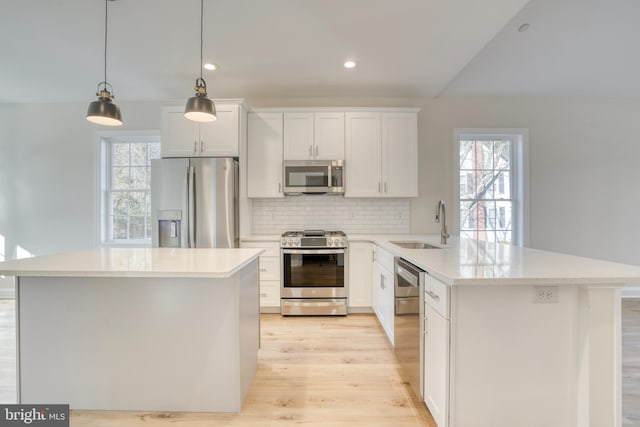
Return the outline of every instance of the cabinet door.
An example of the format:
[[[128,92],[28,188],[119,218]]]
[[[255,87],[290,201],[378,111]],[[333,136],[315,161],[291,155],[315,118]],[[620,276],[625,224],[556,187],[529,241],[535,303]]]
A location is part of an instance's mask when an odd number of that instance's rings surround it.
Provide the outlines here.
[[[199,145],[198,124],[185,118],[183,106],[173,106],[163,108],[162,117],[161,150],[161,155],[163,158],[174,157],[190,157],[198,155]]]
[[[344,160],[345,156],[345,114],[341,112],[320,112],[314,114],[314,158],[318,160]]]
[[[383,292],[383,279],[382,268],[379,263],[375,262],[372,265],[372,273],[371,277],[372,291],[372,307],[381,325],[385,324],[384,315],[382,310]]]
[[[306,160],[313,159],[314,153],[314,147],[313,143],[314,133],[314,117],[313,113],[284,113],[284,160]]]
[[[283,197],[282,188],[282,159],[283,117],[282,113],[249,113],[248,120],[247,192],[248,197],[260,197],[264,198]]]
[[[394,340],[394,291],[393,274],[378,262],[374,262],[372,270],[373,272],[373,287],[372,291],[373,299],[372,304],[374,311],[390,342],[393,346]]]
[[[449,321],[439,314],[428,304],[424,304],[425,323],[424,328],[424,400],[438,427],[448,427],[449,411]]]
[[[383,326],[392,346],[394,345],[395,304],[394,281],[394,277],[392,271],[382,267],[381,271],[382,277],[382,309],[384,320]]]
[[[372,307],[372,288],[371,284],[372,270],[372,247],[371,243],[355,242],[349,244],[349,289],[348,302],[350,307]]]
[[[380,125],[381,117],[380,113],[370,112],[347,112],[345,116],[346,137],[345,142],[345,197],[380,197],[382,188],[381,173],[381,142]]]
[[[417,197],[418,193],[417,128],[417,113],[382,113],[381,133],[382,147],[382,168],[383,192],[385,197]]]
[[[201,143],[200,150],[200,156],[217,157],[237,157],[239,154],[239,104],[231,104],[215,103],[216,108],[217,120],[213,122],[205,123],[200,123],[200,139]]]

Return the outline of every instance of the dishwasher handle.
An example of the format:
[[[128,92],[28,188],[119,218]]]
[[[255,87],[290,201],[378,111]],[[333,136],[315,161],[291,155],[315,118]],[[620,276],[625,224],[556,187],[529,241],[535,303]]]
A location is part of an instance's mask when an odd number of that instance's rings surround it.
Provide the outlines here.
[[[412,264],[399,257],[396,257],[395,262],[395,272],[397,276],[401,277],[405,281],[412,287],[418,288],[420,281],[420,274],[424,272]]]

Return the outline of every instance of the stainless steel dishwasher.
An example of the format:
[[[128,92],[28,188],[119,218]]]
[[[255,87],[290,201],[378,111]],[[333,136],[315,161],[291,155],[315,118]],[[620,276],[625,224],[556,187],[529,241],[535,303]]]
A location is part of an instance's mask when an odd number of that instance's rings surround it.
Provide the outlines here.
[[[421,351],[423,337],[421,331],[421,313],[423,305],[423,296],[425,272],[402,258],[396,257],[394,265],[395,300],[394,323],[394,338],[395,344],[394,348],[397,360],[400,364],[403,379],[409,383],[416,396],[422,399],[422,373]]]

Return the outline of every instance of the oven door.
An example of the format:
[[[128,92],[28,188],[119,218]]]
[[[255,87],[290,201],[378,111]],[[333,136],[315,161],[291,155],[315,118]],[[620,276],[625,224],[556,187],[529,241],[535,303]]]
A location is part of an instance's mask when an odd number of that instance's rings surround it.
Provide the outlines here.
[[[286,298],[347,298],[347,248],[339,249],[282,249],[282,262],[281,297]]]

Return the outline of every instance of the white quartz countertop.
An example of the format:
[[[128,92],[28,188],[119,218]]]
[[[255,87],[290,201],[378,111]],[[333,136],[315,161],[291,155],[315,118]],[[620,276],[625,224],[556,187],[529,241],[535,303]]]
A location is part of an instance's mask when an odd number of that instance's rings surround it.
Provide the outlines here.
[[[640,266],[636,266],[522,247],[479,241],[452,236],[446,245],[440,245],[440,234],[417,235],[413,234],[347,234],[349,242],[371,242],[395,255],[403,258],[423,269],[445,283],[452,285],[492,284],[499,285],[563,285],[640,285]],[[393,241],[415,241],[426,242],[442,249],[408,249],[392,244]],[[252,235],[243,237],[243,241],[279,241],[279,235]]]
[[[231,249],[184,249],[162,248],[104,248],[75,252],[34,257],[0,263],[0,275],[15,276],[89,277],[154,277],[207,278],[229,278],[259,256],[264,250],[253,248]]]
[[[635,285],[640,284],[640,267],[636,266],[521,247],[473,240],[452,236],[447,245],[440,245],[440,235],[348,235],[349,242],[370,241],[395,255],[403,258],[428,272],[445,283],[452,285],[492,284],[497,285],[599,285]],[[443,247],[440,249],[408,249],[392,244],[391,241],[421,241]]]

